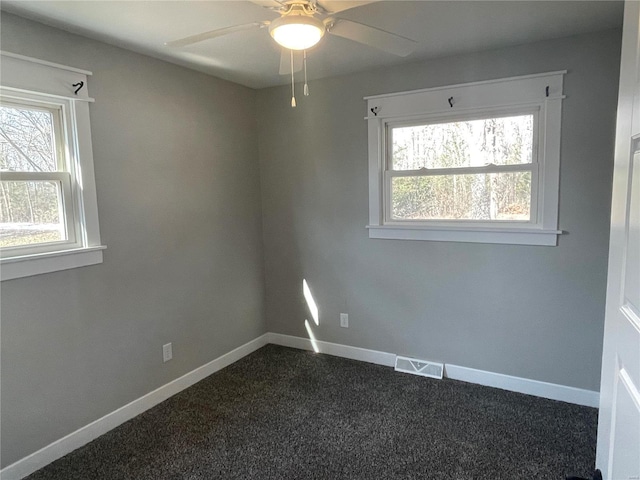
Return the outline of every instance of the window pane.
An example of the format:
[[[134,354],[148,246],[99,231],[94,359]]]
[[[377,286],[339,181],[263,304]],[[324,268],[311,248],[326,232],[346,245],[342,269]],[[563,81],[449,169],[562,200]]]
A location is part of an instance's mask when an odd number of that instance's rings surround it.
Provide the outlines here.
[[[55,141],[53,115],[51,111],[4,105],[0,105],[0,170],[5,171],[50,172],[58,170],[55,152]]]
[[[392,219],[401,220],[466,220],[489,221],[493,220],[526,221],[530,220],[531,172],[503,172],[502,173],[405,177],[392,177],[391,212]]]
[[[532,163],[533,150],[533,114],[516,116],[404,127],[395,127],[391,129],[392,149],[391,170],[416,170],[424,167],[434,169],[480,166],[490,164],[503,165]]]
[[[0,181],[0,247],[8,247],[29,245],[66,240],[65,226],[61,210],[61,186],[59,182],[51,181]]]

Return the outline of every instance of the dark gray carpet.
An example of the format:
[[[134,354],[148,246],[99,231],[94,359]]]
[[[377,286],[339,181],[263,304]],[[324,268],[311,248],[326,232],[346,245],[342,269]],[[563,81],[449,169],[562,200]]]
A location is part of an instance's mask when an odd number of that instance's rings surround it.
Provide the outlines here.
[[[29,480],[120,479],[152,480],[165,479],[458,479],[491,480],[502,479],[562,479],[569,474],[590,477],[594,467],[596,438],[597,410],[450,380],[435,380],[398,373],[391,368],[269,345],[188,389],[28,477]]]

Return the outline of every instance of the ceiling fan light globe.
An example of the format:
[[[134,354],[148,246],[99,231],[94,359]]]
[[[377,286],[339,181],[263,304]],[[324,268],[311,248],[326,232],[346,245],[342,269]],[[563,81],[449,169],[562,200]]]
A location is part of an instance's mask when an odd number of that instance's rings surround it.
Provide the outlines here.
[[[280,45],[288,49],[295,50],[305,50],[317,44],[325,33],[325,26],[321,21],[313,17],[294,15],[296,16],[282,17],[275,20],[270,24],[269,31],[274,40]]]

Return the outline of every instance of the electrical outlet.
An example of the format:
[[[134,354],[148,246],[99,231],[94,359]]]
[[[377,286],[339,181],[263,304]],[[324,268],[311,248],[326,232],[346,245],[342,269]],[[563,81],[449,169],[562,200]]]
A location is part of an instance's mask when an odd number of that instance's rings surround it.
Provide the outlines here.
[[[349,326],[348,314],[344,313],[340,313],[340,326],[344,328],[348,328]]]
[[[163,346],[163,362],[166,362],[172,359],[172,343],[168,343],[164,345]]]

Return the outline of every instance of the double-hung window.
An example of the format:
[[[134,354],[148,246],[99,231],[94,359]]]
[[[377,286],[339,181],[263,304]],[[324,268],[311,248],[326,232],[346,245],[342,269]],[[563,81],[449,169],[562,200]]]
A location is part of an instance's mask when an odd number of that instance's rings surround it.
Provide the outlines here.
[[[370,97],[368,96],[370,209],[369,234],[371,238],[381,238],[545,245],[555,245],[558,233],[557,225],[559,162],[560,116],[562,72]]]
[[[87,103],[91,101],[86,92],[87,72],[2,52],[3,67],[0,85],[0,244],[2,280],[101,263],[103,247],[100,243]]]
[[[34,102],[16,99],[12,101],[2,99],[0,103],[0,171],[2,177],[0,181],[0,244],[4,255],[14,253],[55,251],[63,247],[68,248],[78,246],[76,218],[72,199],[71,176],[65,153],[62,123],[62,109],[56,104]]]

